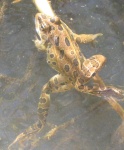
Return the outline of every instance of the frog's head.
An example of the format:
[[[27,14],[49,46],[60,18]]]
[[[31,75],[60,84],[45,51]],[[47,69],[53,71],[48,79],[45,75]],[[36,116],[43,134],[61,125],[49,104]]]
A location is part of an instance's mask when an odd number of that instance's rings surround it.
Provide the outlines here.
[[[60,22],[60,21],[59,17],[55,16],[54,17],[46,16],[46,15],[41,13],[37,13],[35,17],[35,22],[36,30],[38,34],[41,34],[41,32],[47,33],[48,32],[51,30],[51,25],[52,27],[56,24],[59,24]]]
[[[48,31],[50,27],[46,19],[46,16],[40,13],[37,13],[35,17],[35,25],[36,31],[38,35],[40,38],[41,40],[42,33],[44,33]]]
[[[50,27],[49,26],[48,22],[46,20],[46,16],[40,13],[37,13],[35,17],[35,22],[36,36],[34,42],[36,47],[40,50],[45,50],[46,49],[47,35],[48,32]]]

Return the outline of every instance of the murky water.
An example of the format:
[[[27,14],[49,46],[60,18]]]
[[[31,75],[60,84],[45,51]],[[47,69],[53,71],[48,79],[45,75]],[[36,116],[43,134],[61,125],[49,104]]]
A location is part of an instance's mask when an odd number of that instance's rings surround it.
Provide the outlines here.
[[[8,145],[14,140],[14,138],[26,128],[37,120],[37,105],[40,94],[41,88],[56,72],[49,67],[46,62],[44,53],[39,53],[35,47],[33,41],[35,33],[34,18],[37,11],[31,0],[26,0],[20,3],[12,5],[9,0],[7,2],[7,9],[4,16],[4,19],[0,25],[0,150],[6,150]],[[59,94],[52,94],[51,99],[51,106],[49,111],[49,115],[47,120],[50,124],[59,125],[63,124],[63,123],[75,118],[75,122],[70,123],[66,128],[60,130],[49,140],[40,140],[39,144],[36,150],[93,150],[123,150],[124,140],[121,134],[123,130],[123,126],[121,126],[121,120],[117,114],[108,103],[102,101],[101,99],[71,90],[71,91]],[[124,23],[124,4],[123,0],[79,0],[74,0],[76,1],[58,2],[53,1],[53,6],[57,15],[59,15],[76,33],[96,33],[101,32],[105,35],[99,38],[95,48],[90,45],[81,45],[82,52],[88,57],[100,53],[107,57],[107,63],[101,71],[100,74],[106,83],[117,85],[124,86],[124,29],[123,31]],[[119,103],[124,107],[124,101]],[[94,106],[100,103],[97,107]]]

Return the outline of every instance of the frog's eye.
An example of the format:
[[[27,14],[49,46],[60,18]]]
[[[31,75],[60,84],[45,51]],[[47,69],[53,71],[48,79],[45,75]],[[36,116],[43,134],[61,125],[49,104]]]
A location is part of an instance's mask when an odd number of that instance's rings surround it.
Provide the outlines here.
[[[56,16],[52,17],[54,18],[50,18],[50,22],[58,24],[60,23],[60,18]]]
[[[36,21],[36,26],[37,24],[42,31],[47,30],[50,28],[48,24],[44,21],[42,19],[39,15]]]

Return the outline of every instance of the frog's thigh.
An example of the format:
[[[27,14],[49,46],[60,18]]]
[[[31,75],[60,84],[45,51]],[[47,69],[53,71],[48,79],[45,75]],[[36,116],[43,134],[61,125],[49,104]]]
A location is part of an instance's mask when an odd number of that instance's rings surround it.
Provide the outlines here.
[[[38,111],[39,121],[37,126],[36,124],[36,128],[39,130],[40,130],[44,127],[46,120],[47,114],[48,116],[48,111],[50,104],[50,93],[64,92],[65,91],[70,90],[73,86],[69,81],[68,79],[63,76],[59,74],[58,74],[54,76],[43,86],[43,87],[40,97],[40,99],[38,105]],[[33,129],[35,129],[34,127]]]
[[[48,81],[49,82],[45,84],[43,88],[43,91],[48,91],[46,92],[55,93],[62,92],[70,90],[72,87],[73,89],[73,87],[72,83],[68,80],[68,78],[60,74],[58,74],[54,76]]]
[[[89,43],[95,41],[96,38],[103,35],[102,33],[99,33],[95,34],[83,34],[77,35],[79,34],[73,34],[75,40],[80,43]]]

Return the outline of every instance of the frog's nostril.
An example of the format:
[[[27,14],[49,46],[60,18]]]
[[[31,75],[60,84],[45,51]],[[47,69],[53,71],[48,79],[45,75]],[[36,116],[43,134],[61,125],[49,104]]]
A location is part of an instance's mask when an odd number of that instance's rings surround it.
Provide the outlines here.
[[[41,24],[39,21],[39,26],[41,29],[45,29],[46,28],[46,24],[45,24],[41,22]]]

